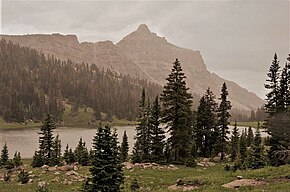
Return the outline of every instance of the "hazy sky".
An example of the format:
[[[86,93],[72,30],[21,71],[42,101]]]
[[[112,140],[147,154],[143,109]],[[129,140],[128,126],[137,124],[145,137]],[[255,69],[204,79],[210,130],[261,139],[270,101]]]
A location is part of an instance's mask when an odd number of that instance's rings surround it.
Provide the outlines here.
[[[26,1],[2,0],[0,33],[5,34],[59,33],[66,34],[75,34],[79,37],[79,41],[92,41],[111,40],[116,43],[129,33],[135,30],[142,23],[146,23],[152,31],[161,36],[165,36],[168,41],[179,46],[201,51],[204,60],[209,70],[216,73],[225,78],[234,81],[263,98],[265,93],[264,84],[269,66],[276,51],[283,66],[290,49],[289,30],[289,1],[270,0],[242,1],[154,1],[71,1],[67,0],[57,1]]]

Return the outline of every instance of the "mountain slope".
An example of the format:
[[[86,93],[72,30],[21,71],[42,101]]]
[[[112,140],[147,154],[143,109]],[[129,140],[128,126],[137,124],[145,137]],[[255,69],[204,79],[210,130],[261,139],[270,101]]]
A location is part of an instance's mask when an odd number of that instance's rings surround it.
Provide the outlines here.
[[[127,74],[152,81],[162,85],[166,82],[165,78],[168,76],[175,58],[179,59],[187,77],[186,81],[191,91],[197,94],[202,95],[209,86],[218,97],[219,95],[221,86],[224,81],[228,84],[229,96],[234,108],[248,111],[254,109],[263,105],[264,101],[254,94],[241,87],[235,83],[224,79],[215,74],[208,71],[199,51],[195,51],[176,46],[168,42],[164,37],[160,37],[150,31],[146,25],[142,24],[136,30],[125,37],[115,45],[110,41],[105,41],[94,43],[79,43],[75,35],[62,35],[58,34],[48,35],[29,35],[17,36],[1,35],[1,38],[7,39],[24,46],[29,46],[39,50],[47,54],[52,54],[61,59],[70,59],[75,62],[81,63],[83,62],[90,63],[94,63],[101,68],[110,68],[121,74]]]

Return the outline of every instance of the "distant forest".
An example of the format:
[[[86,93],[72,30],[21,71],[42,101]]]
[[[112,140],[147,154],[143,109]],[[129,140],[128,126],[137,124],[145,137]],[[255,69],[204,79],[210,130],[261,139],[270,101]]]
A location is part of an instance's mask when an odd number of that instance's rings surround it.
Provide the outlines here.
[[[2,39],[0,42],[0,114],[6,122],[24,122],[31,120],[35,122],[43,120],[47,113],[52,114],[57,122],[61,122],[63,113],[65,109],[65,105],[71,105],[71,114],[77,114],[80,107],[89,107],[94,110],[94,114],[97,120],[101,119],[101,112],[107,114],[107,119],[111,119],[113,115],[121,119],[135,120],[138,112],[138,102],[143,88],[146,90],[147,96],[151,101],[161,93],[162,88],[160,85],[126,75],[119,74],[109,69],[100,69],[94,64],[80,63],[74,63],[70,60],[64,61],[58,59],[52,55],[45,55],[37,50],[26,47],[22,47],[9,41]],[[232,108],[230,121],[260,121],[265,119],[265,111],[261,108],[256,111],[248,112]],[[200,96],[193,93],[193,107],[196,111]]]
[[[72,106],[72,112],[77,112],[80,107],[91,107],[94,111],[96,119],[101,119],[101,112],[106,113],[108,117],[114,115],[120,118],[133,119],[137,113],[138,107],[138,101],[143,88],[147,90],[148,97],[154,99],[161,91],[161,86],[153,83],[128,76],[118,74],[108,69],[106,70],[100,69],[94,64],[76,64],[69,60],[65,61],[61,61],[53,56],[46,56],[42,53],[30,48],[20,46],[4,40],[0,40],[0,116],[3,116],[5,121],[10,122],[24,122],[28,120],[41,121],[45,117],[46,113],[52,114],[58,122],[62,120],[62,115],[65,109],[65,105],[68,104]]]

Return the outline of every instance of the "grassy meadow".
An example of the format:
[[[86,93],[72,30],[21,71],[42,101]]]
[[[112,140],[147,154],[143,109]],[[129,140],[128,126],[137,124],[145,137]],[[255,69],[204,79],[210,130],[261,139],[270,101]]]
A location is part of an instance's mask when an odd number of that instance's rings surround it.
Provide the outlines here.
[[[238,175],[242,176],[244,178],[259,179],[267,182],[269,184],[255,187],[243,187],[238,191],[271,191],[288,192],[290,188],[290,165],[287,165],[279,167],[266,167],[262,169],[254,170],[236,171],[236,172],[224,170],[224,164],[219,163],[215,166],[206,168],[200,167],[191,168],[179,165],[177,170],[166,170],[134,168],[130,170],[125,170],[125,182],[123,186],[124,187],[122,191],[129,192],[131,183],[134,178],[138,180],[140,187],[140,192],[143,191],[151,192],[156,191],[169,191],[168,186],[175,184],[177,179],[182,179],[186,178],[190,180],[195,179],[206,182],[206,184],[197,189],[192,190],[195,191],[216,192],[221,191],[236,191],[236,190],[224,188],[222,185],[235,180]],[[24,164],[28,165],[28,172],[32,170],[32,175],[35,175],[32,183],[24,184],[19,184],[17,177],[13,178],[15,180],[8,182],[0,181],[0,192],[15,192],[13,191],[29,192],[34,191],[37,187],[39,181],[47,181],[49,190],[55,192],[66,192],[77,191],[81,188],[82,182],[80,181],[74,182],[70,185],[63,184],[65,179],[70,180],[70,176],[65,175],[66,172],[62,172],[58,175],[55,175],[53,171],[44,171],[40,168],[32,168],[30,165],[31,160],[24,160]],[[90,176],[89,167],[80,167],[76,172],[85,176]],[[58,178],[58,182],[53,182],[57,176]]]

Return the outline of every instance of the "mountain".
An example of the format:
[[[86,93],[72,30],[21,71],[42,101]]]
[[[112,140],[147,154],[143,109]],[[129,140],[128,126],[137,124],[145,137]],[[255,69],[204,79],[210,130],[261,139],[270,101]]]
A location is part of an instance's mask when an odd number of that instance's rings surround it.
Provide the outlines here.
[[[80,43],[75,35],[63,35],[59,34],[45,35],[1,35],[0,38],[4,38],[13,42],[18,43],[23,46],[28,46],[44,52],[46,54],[52,54],[59,58],[64,60],[69,59],[75,62],[82,63],[94,63],[101,68],[109,68],[121,74],[127,74],[152,81],[161,85],[164,85],[166,81],[165,79],[171,71],[172,64],[177,57],[180,61],[187,77],[186,82],[192,92],[201,96],[209,86],[218,97],[223,82],[227,82],[229,93],[229,97],[234,108],[248,111],[262,106],[265,102],[255,94],[248,91],[232,81],[226,80],[214,73],[208,71],[202,57],[200,52],[176,46],[168,42],[164,37],[160,37],[156,34],[151,32],[146,24],[141,24],[137,30],[124,37],[121,41],[115,44],[110,41],[104,41],[93,43],[84,42]]]

